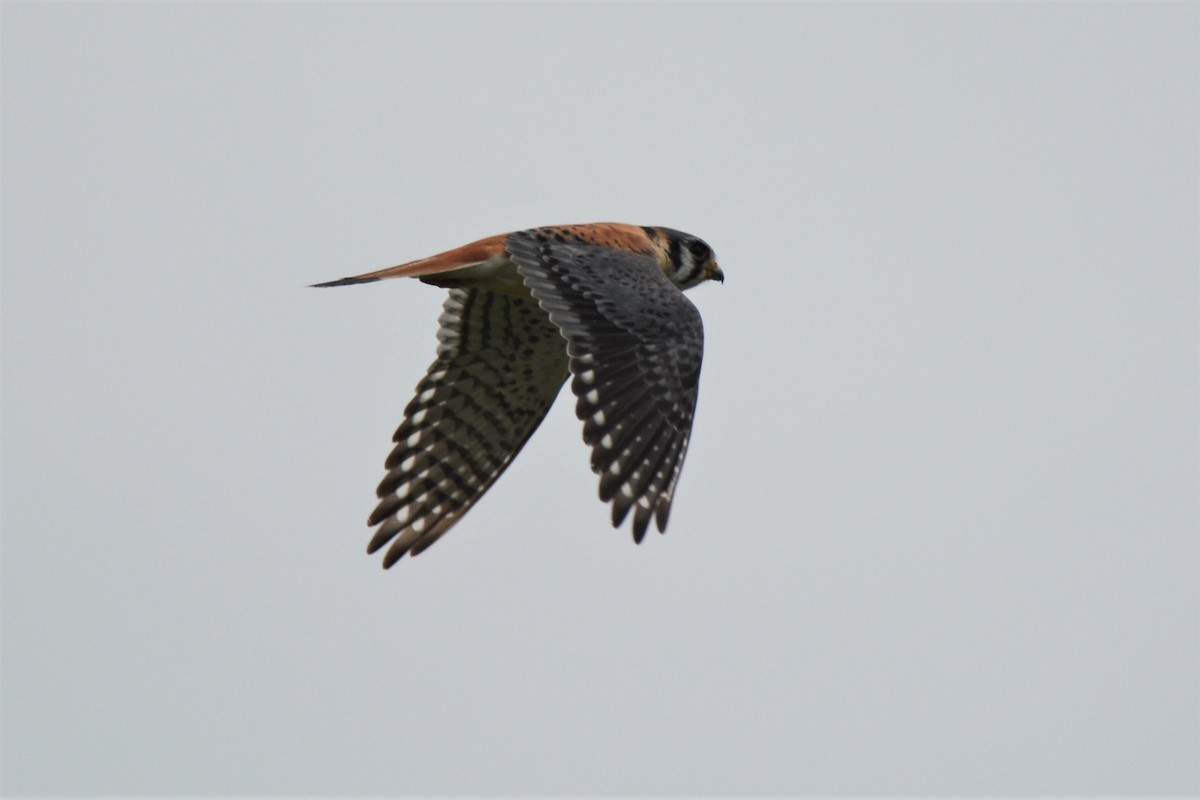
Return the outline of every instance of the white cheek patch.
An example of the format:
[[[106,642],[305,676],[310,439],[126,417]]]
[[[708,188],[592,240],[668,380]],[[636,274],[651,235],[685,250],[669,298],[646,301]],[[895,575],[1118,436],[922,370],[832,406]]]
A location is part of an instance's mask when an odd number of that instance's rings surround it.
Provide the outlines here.
[[[685,249],[681,265],[681,279],[686,279],[686,277],[694,273],[697,269],[697,265],[691,252]]]

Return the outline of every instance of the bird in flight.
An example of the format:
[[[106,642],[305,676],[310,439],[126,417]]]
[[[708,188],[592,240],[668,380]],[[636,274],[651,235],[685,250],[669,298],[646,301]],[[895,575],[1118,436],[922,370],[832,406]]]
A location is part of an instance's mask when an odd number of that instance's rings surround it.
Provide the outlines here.
[[[406,554],[418,555],[448,531],[501,475],[545,416],[569,375],[593,471],[600,475],[600,500],[612,503],[612,525],[619,527],[632,509],[632,538],[640,544],[653,517],[660,532],[664,531],[692,428],[703,348],[700,312],[681,292],[705,281],[725,278],[710,247],[699,238],[670,228],[611,223],[543,227],[493,236],[430,257],[373,272],[314,285],[334,287],[408,276],[449,290],[439,322],[437,355],[405,410],[368,525],[378,527],[367,549],[372,554],[390,543],[382,564],[387,569]]]

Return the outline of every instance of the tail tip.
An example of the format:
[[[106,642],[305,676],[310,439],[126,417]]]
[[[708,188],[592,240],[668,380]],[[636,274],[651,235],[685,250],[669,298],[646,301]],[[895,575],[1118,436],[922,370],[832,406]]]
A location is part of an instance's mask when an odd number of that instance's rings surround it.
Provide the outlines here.
[[[311,285],[309,288],[325,288],[373,282],[380,280],[378,277],[347,277],[340,279]]]

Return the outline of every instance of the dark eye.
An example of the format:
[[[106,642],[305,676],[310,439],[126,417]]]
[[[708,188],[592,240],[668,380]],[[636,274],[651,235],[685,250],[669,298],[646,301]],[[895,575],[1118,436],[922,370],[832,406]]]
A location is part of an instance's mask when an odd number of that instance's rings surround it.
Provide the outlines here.
[[[707,259],[711,254],[710,249],[705,242],[697,239],[693,239],[688,242],[688,248],[693,257],[699,261]]]

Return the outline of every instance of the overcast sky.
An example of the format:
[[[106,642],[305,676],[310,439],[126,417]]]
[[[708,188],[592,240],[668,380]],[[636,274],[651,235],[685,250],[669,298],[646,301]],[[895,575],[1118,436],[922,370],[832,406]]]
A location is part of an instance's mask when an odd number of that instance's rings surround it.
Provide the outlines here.
[[[1190,3],[488,5],[3,3],[3,142],[3,791],[15,794],[867,793],[1146,794],[1200,792],[1200,551],[1198,547],[1200,6]],[[609,525],[569,398],[562,398],[514,466],[454,530],[427,552],[386,572],[365,550],[374,489],[404,406],[432,357],[443,290],[405,281],[315,291],[307,285],[432,254],[486,235],[545,224],[602,220],[668,225],[706,238],[728,278],[690,293],[704,316],[707,346],[695,431],[667,533],[638,545]]]

